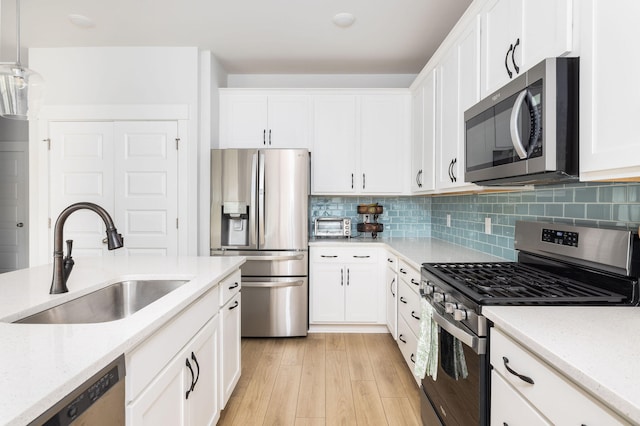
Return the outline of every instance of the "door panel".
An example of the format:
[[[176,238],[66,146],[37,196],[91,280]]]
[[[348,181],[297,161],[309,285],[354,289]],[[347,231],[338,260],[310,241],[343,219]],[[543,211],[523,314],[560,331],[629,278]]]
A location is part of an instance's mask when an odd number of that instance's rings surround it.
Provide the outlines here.
[[[27,237],[28,233],[27,222],[27,182],[26,145],[3,142],[0,147],[0,273],[27,267]]]
[[[51,143],[50,158],[50,217],[52,221],[50,232],[50,241],[53,242],[53,232],[55,221],[63,209],[76,202],[93,202],[103,207],[113,216],[114,212],[113,185],[113,124],[106,122],[52,122],[49,127]],[[98,215],[85,209],[72,214],[66,221],[64,238],[74,240],[73,257],[107,254],[106,244],[101,243],[106,234],[103,222]]]
[[[177,129],[177,122],[116,122],[114,128],[115,151],[114,162],[116,171],[114,176],[116,213],[114,219],[124,237],[125,245],[124,254],[149,253],[161,248],[168,255],[177,255],[177,173],[177,151],[176,147]]]

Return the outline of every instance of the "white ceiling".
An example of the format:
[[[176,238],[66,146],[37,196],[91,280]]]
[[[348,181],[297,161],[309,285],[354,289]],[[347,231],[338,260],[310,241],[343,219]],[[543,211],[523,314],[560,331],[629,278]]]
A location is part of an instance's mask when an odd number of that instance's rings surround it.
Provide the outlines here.
[[[214,54],[230,74],[391,74],[418,73],[472,0],[21,0],[21,47],[118,46],[197,46]],[[2,60],[15,59],[15,47],[7,48],[7,44],[15,46],[15,0],[2,0]],[[340,28],[331,23],[332,16],[340,12],[352,12],[357,19],[350,28]],[[83,29],[72,24],[68,17],[71,13],[90,17],[95,23],[95,27]]]

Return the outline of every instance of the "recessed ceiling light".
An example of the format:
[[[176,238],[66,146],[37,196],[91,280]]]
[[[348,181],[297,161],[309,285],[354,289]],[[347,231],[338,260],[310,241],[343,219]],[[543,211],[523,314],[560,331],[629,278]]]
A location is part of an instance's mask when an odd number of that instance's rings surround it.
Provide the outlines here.
[[[68,16],[69,20],[75,25],[81,28],[90,28],[95,27],[95,22],[90,18],[86,16],[78,14],[71,14],[69,15]]]
[[[342,12],[344,13],[339,13],[335,15],[332,19],[333,23],[338,26],[344,28],[351,26],[354,22],[355,21],[355,17],[352,13]]]

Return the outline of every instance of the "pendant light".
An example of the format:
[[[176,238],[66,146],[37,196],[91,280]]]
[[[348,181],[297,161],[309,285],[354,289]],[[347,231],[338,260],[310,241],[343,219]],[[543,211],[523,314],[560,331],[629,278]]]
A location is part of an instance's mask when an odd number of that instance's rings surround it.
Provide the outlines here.
[[[34,117],[38,110],[41,102],[43,85],[43,79],[38,73],[22,66],[21,62],[20,41],[20,0],[16,0],[16,35],[17,55],[15,63],[0,63],[0,116],[7,118],[22,120],[27,120]]]

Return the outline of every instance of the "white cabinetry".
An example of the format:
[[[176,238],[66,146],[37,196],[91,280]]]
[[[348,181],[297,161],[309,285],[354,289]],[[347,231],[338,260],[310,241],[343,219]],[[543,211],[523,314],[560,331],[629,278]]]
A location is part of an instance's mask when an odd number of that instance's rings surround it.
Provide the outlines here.
[[[562,56],[572,50],[573,32],[572,0],[489,0],[483,10],[482,16],[482,98],[497,90],[509,81],[547,57]]]
[[[218,287],[216,286],[167,325],[126,356],[127,368],[126,395],[126,414],[127,424],[138,425],[170,424],[175,425],[215,425],[220,415],[219,395],[218,358],[219,348]]]
[[[640,2],[631,0],[617,1],[589,0],[580,2],[580,21],[581,25],[580,72],[580,180],[640,180],[640,144],[637,137],[637,119],[640,114],[640,105],[634,101],[637,73],[640,68],[640,56],[635,54],[626,54],[629,42],[640,39],[640,27],[637,22],[637,18],[640,14]],[[619,66],[622,57],[624,65]]]
[[[438,111],[436,157],[436,187],[440,190],[459,190],[463,188],[478,188],[472,184],[465,183],[464,178],[465,169],[464,158],[464,111],[479,100],[479,41],[480,33],[478,19],[469,25],[452,46],[447,51],[437,68],[437,85],[438,89],[437,100]]]
[[[405,90],[395,93],[346,93],[317,95],[313,97],[312,194],[399,194],[404,192],[405,184],[405,173],[409,144],[409,94]]]
[[[435,167],[436,121],[436,70],[431,70],[420,84],[412,90],[412,128],[411,157],[412,170],[411,177],[411,192],[415,194],[431,191],[435,188]]]
[[[219,376],[221,385],[219,394],[220,398],[220,407],[224,407],[232,393],[240,377],[241,371],[241,291],[241,275],[240,270],[236,272],[224,280],[220,284],[220,372]]]
[[[403,356],[413,374],[415,359],[420,328],[420,297],[418,292],[420,280],[420,272],[411,266],[403,259],[399,259],[398,311],[398,335],[397,342]],[[417,383],[421,380],[414,376]]]
[[[377,248],[312,247],[310,249],[310,320],[311,324],[326,323],[369,323],[386,324],[385,289],[381,282]]]
[[[398,306],[397,302],[398,298],[398,275],[397,271],[398,263],[398,258],[394,255],[388,252],[386,254],[386,260],[387,268],[385,268],[386,300],[386,317],[388,329],[395,341],[397,337],[397,314]]]
[[[492,377],[491,412],[491,425],[497,425],[521,423],[526,418],[532,419],[532,422],[522,424],[585,424],[621,425],[626,423],[602,404],[546,364],[499,329],[490,328]],[[514,403],[523,407],[523,411],[513,413],[512,408]],[[522,412],[524,416],[518,416]]]
[[[237,89],[220,89],[220,148],[309,148],[310,111],[309,106],[309,95],[300,93],[288,93],[276,91],[249,91]]]

